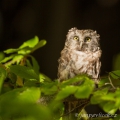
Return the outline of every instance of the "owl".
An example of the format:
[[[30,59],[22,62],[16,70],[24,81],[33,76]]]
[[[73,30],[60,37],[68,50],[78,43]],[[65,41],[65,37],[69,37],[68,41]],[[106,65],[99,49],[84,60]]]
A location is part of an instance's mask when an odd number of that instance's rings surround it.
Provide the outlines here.
[[[99,80],[99,76],[101,65],[100,59],[102,52],[100,48],[100,44],[99,42],[100,38],[99,34],[95,33],[97,32],[90,29],[84,30],[78,30],[78,29],[74,27],[69,30],[67,35],[66,38],[65,45],[62,51],[61,52],[61,56],[59,60],[58,59],[59,64],[58,71],[58,78],[59,82],[61,82],[70,78],[72,78],[77,75],[82,74],[86,74],[92,78],[95,82],[97,84]]]

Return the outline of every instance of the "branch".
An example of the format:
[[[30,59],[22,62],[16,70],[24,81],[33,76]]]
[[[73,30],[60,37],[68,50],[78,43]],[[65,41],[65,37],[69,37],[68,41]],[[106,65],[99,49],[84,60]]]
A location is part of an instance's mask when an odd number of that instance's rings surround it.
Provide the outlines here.
[[[80,112],[84,107],[85,109],[86,104],[87,106],[90,101],[89,100],[87,101],[86,102],[79,105],[73,109],[69,112],[62,115],[61,117],[63,117],[71,113],[77,109],[77,108],[81,107]],[[80,106],[84,105],[83,106],[83,107]],[[79,100],[81,100],[80,98]]]

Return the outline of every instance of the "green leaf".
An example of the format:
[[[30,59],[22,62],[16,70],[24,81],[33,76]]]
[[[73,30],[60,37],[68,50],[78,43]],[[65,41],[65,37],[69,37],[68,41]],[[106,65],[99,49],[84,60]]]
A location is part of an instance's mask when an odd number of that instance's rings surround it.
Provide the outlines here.
[[[113,92],[115,101],[116,103],[115,104],[119,109],[120,103],[120,89],[118,88],[115,92],[114,94]]]
[[[36,102],[39,100],[40,96],[40,89],[38,88],[32,87],[30,88],[23,88],[15,89],[0,96],[0,114],[1,118],[4,118],[6,120],[12,118],[13,120],[15,119],[22,118],[22,119],[27,117],[34,118],[36,120],[42,119],[43,120],[48,120],[50,117],[50,113],[49,109],[45,108],[47,107],[41,106]]]
[[[0,63],[4,63],[12,59],[15,55],[14,53],[13,55],[11,55],[7,57],[6,57],[1,61],[0,62]]]
[[[79,75],[75,77],[62,82],[63,83],[58,84],[60,85],[59,88],[60,89],[62,90],[58,93],[56,100],[57,99],[59,99],[60,100],[65,98],[72,94],[74,94],[75,97],[80,98],[88,98],[94,89],[95,88],[94,81],[91,80],[88,76],[84,75]],[[76,86],[74,86],[75,83]],[[73,85],[71,85],[72,83]]]
[[[25,55],[31,53],[32,48],[28,47],[26,47],[24,48],[19,50],[18,53],[18,54],[22,55],[20,54]]]
[[[44,93],[46,95],[51,95],[57,93],[58,89],[57,83],[58,84],[56,80],[55,82],[51,82],[47,83],[47,82],[40,85],[42,86],[40,86],[42,93]]]
[[[15,54],[8,57],[5,57],[5,59],[2,60],[1,63],[3,63],[9,61],[10,59],[11,61],[5,64],[6,67],[7,67],[15,63],[19,64],[20,61],[21,61],[22,58],[25,57],[23,55],[18,55],[18,54],[15,55]],[[12,60],[11,60],[12,59]]]
[[[5,58],[5,54],[2,52],[0,52],[0,61],[1,61]]]
[[[91,80],[87,80],[80,86],[79,87],[75,94],[74,94],[76,98],[89,98],[90,94],[92,94],[93,90],[94,90],[95,86],[94,82]]]
[[[91,93],[91,89],[86,87],[87,86],[82,86],[79,88],[78,89],[75,94],[75,97],[78,98],[88,98],[89,97]]]
[[[49,77],[42,73],[39,74],[40,80],[40,82],[52,82],[52,81]]]
[[[110,72],[110,74],[112,77],[112,78],[116,79],[120,78],[120,70],[118,70]]]
[[[3,83],[7,75],[7,74],[6,70],[0,67],[0,94],[1,92]]]
[[[14,73],[10,72],[8,74],[8,78],[13,82],[11,83],[15,83],[17,79],[17,77]]]
[[[38,44],[39,40],[39,39],[36,35],[35,37],[23,43],[19,48],[23,48],[28,47],[32,48],[36,46]]]
[[[94,104],[99,104],[105,112],[112,114],[114,114],[118,109],[120,105],[120,91],[118,88],[114,93],[112,92],[108,92],[108,88],[105,88],[105,89],[97,91],[94,93],[91,99],[91,103]]]
[[[46,44],[46,40],[42,40],[32,49],[32,53],[33,52],[42,47]]]
[[[114,97],[114,94],[112,93],[108,93],[108,94],[101,96],[100,100],[101,98],[101,101],[108,101],[115,102],[116,101]]]
[[[30,60],[27,59],[26,61],[26,65],[31,68],[32,68],[32,64],[31,64]]]
[[[13,59],[12,61],[15,62],[17,62],[18,65],[19,63],[24,56],[22,55],[16,55]]]
[[[102,102],[101,97],[105,96],[108,92],[108,88],[103,88],[105,89],[99,90],[94,92],[90,100],[91,102],[91,104],[97,104]]]
[[[16,52],[20,49],[19,48],[17,49],[10,48],[10,49],[5,50],[4,53],[8,54]]]
[[[83,75],[78,75],[70,79],[66,80],[59,84],[62,84],[59,86],[64,87],[67,85],[69,85],[78,83],[80,83],[76,85],[81,85],[81,83],[87,80],[91,80],[90,79],[87,75],[81,74]]]
[[[9,67],[11,72],[12,72],[18,76],[21,76],[19,77],[27,79],[32,80],[39,80],[39,75],[37,75],[33,69],[25,66],[15,65],[13,65]]]
[[[115,106],[115,102],[111,101],[106,101],[108,102],[105,101],[103,102],[101,102],[100,106],[102,107],[104,111],[108,113],[113,114],[117,111],[118,108]]]
[[[102,78],[101,78],[98,84],[98,88],[99,87],[105,86],[105,84],[110,82],[107,76],[106,76]]]
[[[61,100],[69,96],[70,95],[75,93],[78,88],[78,86],[76,86],[70,85],[72,86],[67,86],[64,88],[57,94],[56,99],[57,100]]]
[[[60,116],[64,113],[64,106],[63,101],[59,101],[55,100],[55,96],[48,96],[51,97],[50,100],[50,102],[49,107],[52,112],[53,110],[53,114],[54,118],[57,118],[54,120],[59,120]],[[53,120],[55,119],[50,119]],[[49,101],[48,100],[48,102],[49,102]]]
[[[36,59],[32,56],[30,56],[32,60],[32,63],[34,71],[39,74],[39,65]]]
[[[20,88],[12,90],[6,93],[1,95],[0,98],[0,106],[4,108],[4,105],[8,104],[8,106],[11,101],[12,105],[14,102],[16,104],[24,102],[25,103],[29,102],[30,103],[36,103],[40,96],[40,89],[38,88],[32,87],[30,88]],[[1,104],[4,103],[6,104]],[[15,99],[12,99],[13,98]]]
[[[93,95],[95,96],[92,96],[91,100],[90,98],[91,104],[98,104],[102,102],[100,98],[102,96],[98,95]]]

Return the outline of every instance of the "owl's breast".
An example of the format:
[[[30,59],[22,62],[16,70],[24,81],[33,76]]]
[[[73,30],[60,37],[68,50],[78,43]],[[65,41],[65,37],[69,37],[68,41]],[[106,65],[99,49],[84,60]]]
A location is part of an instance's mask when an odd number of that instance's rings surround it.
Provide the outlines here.
[[[96,61],[98,61],[100,57],[101,56],[99,52],[93,52],[95,53],[89,52],[76,51],[72,51],[70,57],[71,55],[71,59],[72,63],[71,61],[71,67],[75,72],[77,74],[84,73],[88,73],[86,72],[90,70],[88,69],[92,69],[95,65]]]
[[[87,57],[88,55],[82,52],[73,51],[72,53],[71,51],[71,62],[72,60],[71,65],[72,69],[78,73],[80,69],[82,71],[80,72],[85,72],[89,64],[89,60],[88,62]]]

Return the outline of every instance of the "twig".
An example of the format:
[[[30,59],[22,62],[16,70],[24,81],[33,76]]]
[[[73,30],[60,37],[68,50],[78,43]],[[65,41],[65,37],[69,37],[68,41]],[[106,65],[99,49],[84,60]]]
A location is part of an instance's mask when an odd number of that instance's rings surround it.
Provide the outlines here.
[[[108,76],[109,82],[110,80],[110,85],[115,89],[116,89],[114,85],[112,83],[110,76]]]
[[[76,109],[82,106],[83,104],[84,106],[80,109],[83,109],[89,102],[88,101],[86,102],[81,104],[76,107],[67,113],[63,114],[61,117],[65,116],[71,113]]]

